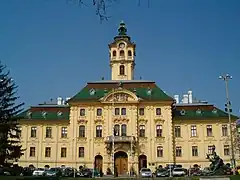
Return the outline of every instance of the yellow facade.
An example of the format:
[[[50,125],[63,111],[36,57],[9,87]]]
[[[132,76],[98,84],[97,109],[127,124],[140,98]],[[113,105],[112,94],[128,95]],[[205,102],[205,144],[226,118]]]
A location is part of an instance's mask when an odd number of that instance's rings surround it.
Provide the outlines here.
[[[229,128],[227,124],[227,116],[211,119],[213,118],[182,119],[173,117],[173,100],[157,100],[149,98],[145,100],[129,89],[139,83],[139,87],[147,86],[155,86],[153,82],[138,81],[133,80],[135,63],[135,45],[129,41],[128,37],[120,36],[118,40],[109,45],[110,57],[110,64],[112,72],[112,79],[108,82],[98,82],[94,84],[98,90],[101,85],[108,88],[102,97],[94,101],[81,100],[77,101],[69,101],[67,105],[60,104],[56,105],[40,105],[37,107],[32,107],[24,113],[27,115],[20,121],[22,129],[21,142],[26,151],[19,161],[20,165],[25,166],[32,164],[37,167],[43,167],[48,164],[51,167],[62,166],[62,165],[74,167],[85,166],[89,168],[99,168],[105,175],[108,168],[113,171],[113,161],[120,174],[129,173],[131,166],[137,172],[140,167],[146,166],[154,170],[156,166],[176,163],[181,164],[186,168],[198,163],[202,167],[206,167],[210,164],[206,157],[206,153],[208,153],[211,145],[215,145],[217,151],[225,162],[229,162],[230,158]],[[188,106],[199,108],[215,110],[213,105],[192,104]],[[68,112],[67,118],[64,117],[60,118],[63,112]],[[185,108],[185,106],[176,105],[177,109]],[[56,118],[48,118],[54,113],[56,114]],[[115,84],[115,87],[109,89],[110,84]],[[124,56],[120,56],[121,50],[124,50]],[[40,115],[34,116],[34,112],[40,112]],[[123,88],[126,83],[130,88]],[[114,148],[115,158],[113,158],[113,146]],[[89,93],[94,93],[92,88]],[[124,70],[120,68],[121,64]]]

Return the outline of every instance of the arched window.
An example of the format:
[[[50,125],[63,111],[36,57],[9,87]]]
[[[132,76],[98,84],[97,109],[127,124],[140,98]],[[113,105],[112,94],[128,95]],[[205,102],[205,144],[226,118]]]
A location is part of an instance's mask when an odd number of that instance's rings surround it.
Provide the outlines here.
[[[120,73],[120,75],[125,75],[125,69],[124,65],[120,65],[119,69]]]
[[[121,136],[127,136],[127,125],[125,124],[124,123],[121,127]]]
[[[120,125],[116,124],[115,126],[114,124],[114,136],[119,136],[120,134]]]
[[[158,137],[162,137],[162,125],[157,125],[156,128],[156,136]]]
[[[116,51],[114,50],[112,54],[113,57],[116,57]]]
[[[102,126],[101,125],[97,125],[96,128],[96,137],[102,137]]]
[[[139,128],[139,136],[141,137],[145,137],[145,126],[144,125],[140,125]]]
[[[130,50],[128,50],[128,56],[132,56],[132,51]]]
[[[79,137],[85,137],[85,126],[84,125],[80,125],[79,128]]]
[[[121,50],[120,52],[120,56],[123,57],[125,56],[124,50]]]

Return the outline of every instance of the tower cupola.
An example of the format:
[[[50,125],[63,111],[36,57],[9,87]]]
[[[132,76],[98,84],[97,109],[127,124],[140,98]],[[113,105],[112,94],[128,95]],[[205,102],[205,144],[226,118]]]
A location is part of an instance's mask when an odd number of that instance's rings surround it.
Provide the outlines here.
[[[114,37],[114,41],[113,42],[109,44],[110,59],[111,75],[111,79],[114,80],[133,80],[134,78],[135,58],[135,52],[136,46],[131,40],[130,36],[127,35],[127,29],[125,24],[122,20],[119,25],[118,31],[118,35]]]

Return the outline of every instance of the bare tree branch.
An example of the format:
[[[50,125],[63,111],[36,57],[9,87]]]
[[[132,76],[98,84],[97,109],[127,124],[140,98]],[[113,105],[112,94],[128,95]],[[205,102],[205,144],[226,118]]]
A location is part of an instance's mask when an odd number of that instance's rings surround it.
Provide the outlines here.
[[[110,16],[108,16],[107,11],[110,6],[118,0],[91,0],[93,1],[87,0],[67,0],[68,2],[72,2],[79,6],[81,6],[83,5],[88,7],[87,2],[91,2],[91,4],[90,5],[94,7],[96,10],[96,15],[99,16],[100,20],[100,22],[110,20],[108,19],[112,17]],[[148,5],[147,3],[148,9],[150,6],[150,0],[147,0]],[[141,4],[141,0],[138,0],[138,6],[142,5]]]
[[[107,10],[110,6],[112,4],[117,1],[115,0],[92,0],[92,1],[91,5],[95,7],[96,11],[96,15],[99,16],[101,22],[104,21],[110,20],[108,19],[112,16],[108,16],[107,14]],[[76,4],[76,5],[83,6],[81,5],[88,6],[86,3],[87,1],[91,1],[89,0],[67,0],[68,2],[72,2]]]

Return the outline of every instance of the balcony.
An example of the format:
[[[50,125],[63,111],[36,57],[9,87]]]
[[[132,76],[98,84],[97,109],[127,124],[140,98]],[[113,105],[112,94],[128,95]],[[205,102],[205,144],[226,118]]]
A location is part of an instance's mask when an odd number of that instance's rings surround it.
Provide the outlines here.
[[[111,136],[109,136],[107,137],[105,142],[108,143],[112,143],[114,138],[114,143],[131,143],[132,141],[132,143],[136,141],[136,140],[134,136],[113,136],[115,137]]]

